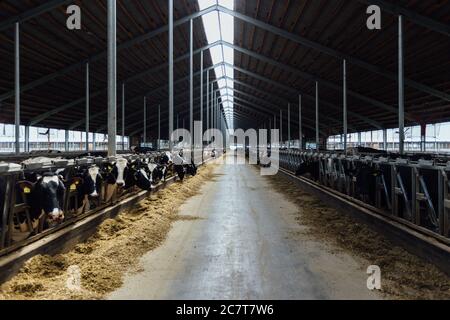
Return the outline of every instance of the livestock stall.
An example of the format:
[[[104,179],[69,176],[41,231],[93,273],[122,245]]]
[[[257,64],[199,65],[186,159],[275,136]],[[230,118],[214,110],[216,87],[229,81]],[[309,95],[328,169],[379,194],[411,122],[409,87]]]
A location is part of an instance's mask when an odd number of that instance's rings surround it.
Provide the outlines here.
[[[125,199],[134,197],[142,190],[150,192],[156,191],[168,182],[176,178],[181,181],[185,175],[196,175],[196,166],[185,161],[180,163],[168,156],[169,152],[153,152],[145,154],[124,155],[117,157],[88,157],[72,159],[56,158],[31,158],[19,164],[11,163],[4,163],[0,165],[1,210],[0,239],[0,256],[13,252],[20,248],[67,227]],[[57,197],[57,207],[63,214],[62,220],[50,225],[47,218],[52,211],[45,211],[34,190],[42,178],[51,174],[58,179],[58,183],[62,183],[62,191]],[[217,154],[212,150],[204,150],[204,161],[211,159],[211,154]],[[95,169],[95,178],[91,178],[91,169]],[[123,165],[120,172],[120,164],[122,160]]]

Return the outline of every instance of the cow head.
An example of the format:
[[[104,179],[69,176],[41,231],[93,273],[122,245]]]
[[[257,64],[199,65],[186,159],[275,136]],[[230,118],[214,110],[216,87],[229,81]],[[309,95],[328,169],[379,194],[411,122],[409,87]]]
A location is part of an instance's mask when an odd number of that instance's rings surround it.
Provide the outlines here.
[[[100,173],[100,168],[97,166],[91,166],[87,171],[84,176],[84,185],[85,193],[90,197],[95,198],[99,196],[100,189],[102,181],[102,177]]]
[[[34,210],[38,210],[46,214],[49,226],[53,226],[63,221],[64,219],[63,205],[64,195],[66,189],[61,177],[54,173],[47,173],[37,179],[36,183],[32,183],[27,181],[20,182],[19,186],[24,194],[28,194],[32,195],[30,204]]]
[[[113,171],[116,177],[116,184],[121,187],[125,187],[126,183],[126,179],[128,172],[128,160],[123,158],[118,158],[114,168]]]
[[[135,176],[136,184],[140,189],[145,190],[151,190],[151,181],[148,173],[146,169],[145,171],[145,168],[139,168],[141,169],[137,169],[134,176]]]
[[[173,162],[172,159],[172,154],[170,152],[166,152],[161,156],[160,161],[160,163],[166,165],[168,165],[172,163]]]

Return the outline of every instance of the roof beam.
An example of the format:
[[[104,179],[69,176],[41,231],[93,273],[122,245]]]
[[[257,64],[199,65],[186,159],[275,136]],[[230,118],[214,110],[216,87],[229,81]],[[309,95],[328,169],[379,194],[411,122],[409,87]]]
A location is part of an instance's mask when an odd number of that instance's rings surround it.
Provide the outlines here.
[[[316,127],[305,123],[301,124],[305,127],[310,129],[314,131],[316,130]],[[238,102],[234,102],[237,106],[248,109],[253,110],[246,106]],[[266,111],[270,118],[271,119],[274,114],[268,111]],[[309,118],[302,118],[309,121],[312,123],[312,120]],[[287,120],[285,116],[283,119],[283,122],[287,122]],[[294,120],[293,122],[298,125],[298,121],[296,121]],[[320,124],[322,127],[329,128],[322,124]],[[223,101],[226,102],[231,102],[233,101],[227,100]],[[255,105],[249,103],[253,108]],[[320,132],[322,133],[320,134],[325,135],[323,131]],[[245,102],[247,103],[249,102]]]
[[[128,121],[134,117],[141,116],[142,112],[141,111],[137,111],[132,114],[127,116]],[[333,123],[340,124],[340,122],[335,119],[325,116],[322,117]],[[128,101],[129,104],[138,101],[143,97],[139,96]],[[243,95],[249,96],[251,95],[246,94],[241,91],[231,88],[227,88],[233,90]],[[77,127],[81,126],[84,122],[84,118],[75,124]],[[212,69],[217,67],[223,65],[223,63],[219,63],[207,69]],[[217,82],[225,79],[229,77],[220,77],[212,82]],[[148,97],[156,92],[162,88],[157,88],[151,93],[147,94]],[[267,101],[264,101],[254,96],[251,97],[260,101],[260,103],[267,103]],[[93,116],[95,118],[106,113],[102,112]],[[271,106],[272,108],[276,108],[278,113],[278,109],[284,109],[283,107],[279,107]],[[176,96],[181,96],[188,92],[186,89],[185,91]],[[178,80],[178,82],[190,79],[188,77]],[[215,89],[216,92],[222,90],[226,89],[226,88]],[[249,85],[246,86],[253,88],[251,89],[257,90],[257,89]],[[101,128],[100,127],[99,131],[107,127],[105,126]],[[287,101],[282,103],[283,105],[287,105]],[[199,86],[194,89],[197,90],[199,89]],[[350,126],[351,129],[357,131],[352,127]],[[195,76],[196,76],[200,73],[196,73]],[[197,101],[200,98],[196,98]],[[268,94],[266,91],[266,95]],[[231,78],[228,79],[232,80]]]
[[[178,26],[188,21],[217,10],[231,15],[239,19],[276,34],[311,48],[322,52],[340,59],[345,59],[350,62],[372,72],[382,75],[393,80],[397,80],[397,75],[363,61],[357,58],[327,47],[297,35],[237,12],[221,6],[214,5],[201,11],[185,17],[174,22],[174,26]],[[29,90],[37,86],[45,83],[82,66],[86,61],[82,61],[52,74],[22,86],[21,92]],[[405,79],[405,84],[416,89],[450,102],[450,94],[437,90],[425,85],[409,79]],[[160,28],[125,42],[117,47],[118,50],[130,47],[134,45],[147,40],[155,36],[168,30],[167,25]],[[91,57],[89,61],[95,61],[105,57],[106,50]],[[15,92],[11,91],[0,96],[0,102],[13,96]]]
[[[229,9],[222,6],[216,6],[219,11],[230,15],[245,22],[252,24],[260,28],[300,44],[304,46],[318,51],[341,60],[347,60],[348,62],[367,70],[395,81],[397,81],[398,75],[375,65],[366,62],[358,58],[320,44],[320,43],[312,41],[306,38],[274,26],[238,12]],[[444,100],[450,101],[450,94],[440,91],[423,84],[410,79],[405,78],[405,84],[408,86],[429,94]]]
[[[137,102],[145,96],[151,96],[155,94],[164,89],[168,88],[168,85],[164,85],[159,87],[140,95],[136,95],[136,97],[131,99],[127,100],[127,105],[131,105],[133,103]],[[82,119],[76,123],[70,128],[71,130],[80,126],[84,124],[86,119]],[[205,72],[209,70],[215,69],[215,68],[220,66],[224,64],[220,63],[219,63],[204,69]],[[180,79],[174,82],[174,85],[178,84],[184,81],[189,80],[189,76]],[[93,117],[97,118],[108,113],[104,110],[94,115]],[[140,114],[139,112],[136,112],[130,115],[126,115],[128,120]],[[194,72],[194,78],[195,77],[199,76],[200,72],[196,72],[195,74]],[[105,126],[100,128],[99,127],[98,131],[101,131],[107,127]]]
[[[278,87],[282,88],[287,91],[294,93],[297,97],[299,93],[298,90],[285,85],[267,78],[267,77],[262,76],[241,68],[237,67],[227,63],[224,64],[233,68],[238,71],[248,75],[262,81],[264,81]],[[353,112],[349,112],[349,116],[350,115],[361,120],[374,127],[378,129],[382,129],[382,125],[376,121],[370,119],[366,117]],[[319,103],[337,111],[342,111],[341,108],[331,103],[327,102],[322,99]],[[307,94],[302,93],[302,96],[311,100],[315,102],[315,97]]]
[[[445,35],[450,37],[450,25],[447,25],[440,22],[419,14],[411,10],[401,7],[395,3],[391,3],[387,1],[383,0],[356,0],[367,5],[376,5],[380,7],[384,11],[394,15],[403,15],[411,21],[426,28]]]
[[[66,4],[73,3],[73,0],[55,0],[51,1],[48,1],[45,3],[32,9],[25,12],[16,16],[10,18],[0,23],[0,32],[11,27],[17,22],[22,23],[33,18],[52,10]]]
[[[233,91],[239,94],[251,99],[255,99],[259,103],[267,106],[278,111],[280,109],[285,109],[279,106],[275,106],[271,105],[270,107],[267,103],[268,102],[264,100],[238,90],[233,88],[226,88],[231,91]],[[325,119],[336,124],[341,125],[343,124],[336,119],[329,117],[325,115],[321,115],[321,118]],[[241,98],[234,96],[234,98],[241,100],[243,100]],[[224,88],[220,88],[219,90],[226,89]],[[351,127],[349,127],[353,130],[355,129]],[[303,118],[305,118],[304,115]]]
[[[295,94],[296,98],[299,92],[292,88],[279,83],[262,76],[255,74],[251,72],[229,64],[227,63],[219,63],[206,69],[207,70],[213,69],[222,65],[226,65],[236,70],[260,80],[265,81],[271,84],[282,88]],[[375,121],[369,119],[356,113],[349,112],[349,114],[361,120],[378,129],[382,129],[382,125]],[[322,100],[321,103],[322,104],[338,111],[342,111],[340,108],[330,103],[326,102]],[[157,88],[144,95],[148,96],[167,87],[167,85]],[[81,126],[86,120],[82,119],[73,125],[71,129]],[[140,99],[143,95],[140,95],[128,101],[128,104],[134,103]],[[141,114],[142,112],[138,111],[126,117],[126,118],[130,119]],[[315,102],[315,98],[309,95],[303,94],[303,96]],[[96,118],[107,113],[103,111],[90,118]],[[189,76],[179,80],[175,83],[178,83],[189,79]],[[194,76],[198,76],[200,72],[196,72]],[[100,128],[99,131],[100,131],[104,128]]]
[[[85,102],[86,97],[83,97],[74,101],[63,105],[59,107],[52,108],[52,109],[32,119],[29,124],[30,126],[34,126],[43,121],[51,116],[59,113],[69,109],[74,106]],[[136,80],[151,73],[155,73],[164,70],[168,67],[168,63],[164,63],[166,64],[156,66],[146,70],[140,73],[126,79],[120,82],[128,83]],[[194,51],[194,54],[197,54],[204,50],[210,49],[219,43],[215,42],[204,47],[198,49]],[[107,91],[106,87],[90,94],[91,98],[98,96]],[[189,53],[188,53],[174,60],[174,63],[178,63],[184,60],[189,58]]]
[[[297,75],[307,80],[314,82],[318,81],[325,86],[336,90],[341,93],[343,89],[341,86],[312,74],[308,73],[284,64],[279,62],[275,60],[259,54],[255,52],[238,46],[222,40],[223,45],[227,46],[235,50],[267,63],[271,64],[279,68]],[[358,93],[351,90],[347,90],[349,95],[369,103],[382,109],[393,113],[398,114],[398,109],[377,100]],[[413,122],[418,122],[412,116],[405,112],[405,117],[409,120]]]
[[[221,6],[214,5],[210,7],[180,19],[174,22],[175,27],[185,23],[192,19],[197,18],[209,13],[217,10],[223,12],[268,31],[310,48],[317,50],[341,60],[345,59],[349,62],[367,70],[376,73],[393,80],[397,81],[397,75],[393,73],[349,55],[330,48],[269,24]],[[83,66],[86,61],[82,61],[24,85],[21,88],[21,92],[27,91]],[[147,40],[168,30],[167,25],[160,28],[129,40],[117,46],[117,50],[125,49]],[[416,89],[437,97],[450,102],[450,94],[434,89],[428,86],[409,79],[405,79],[405,84]],[[90,62],[95,61],[105,57],[106,50],[88,58]],[[14,91],[10,91],[0,96],[0,102],[14,96]]]
[[[24,85],[21,86],[21,93],[27,91],[44,84],[61,76],[76,70],[84,66],[87,61],[94,62],[106,57],[107,51],[105,50],[94,55],[89,58],[66,67],[60,70]],[[166,25],[162,27],[139,36],[122,43],[117,46],[117,51],[128,48],[132,46],[150,39],[160,34],[168,31],[168,26]],[[188,22],[188,21],[217,10],[217,6],[215,5],[180,19],[174,22],[174,27],[176,27]],[[14,96],[15,92],[13,90],[1,95],[0,96],[0,102],[10,98]]]
[[[253,108],[257,108],[258,109],[263,110],[268,113],[267,114],[272,116],[272,115],[276,114],[280,110],[279,109],[274,112],[271,110],[264,108],[260,105],[257,105],[250,101],[245,99],[240,98],[235,96],[226,95],[223,97],[227,98],[224,102],[228,102],[236,104],[242,107],[242,106],[243,105],[238,102],[234,102],[228,99],[229,98],[231,97],[237,100],[242,102],[240,103],[245,103],[249,105]],[[315,124],[315,120],[312,120],[311,118],[303,116],[303,118],[301,119],[307,120],[311,123]],[[330,127],[323,123],[319,123],[319,125],[325,128],[329,129]],[[292,119],[292,123],[293,123],[297,125],[300,123],[296,119]],[[306,126],[312,130],[315,130],[315,126],[305,125]],[[283,122],[287,122],[287,119],[283,118]]]

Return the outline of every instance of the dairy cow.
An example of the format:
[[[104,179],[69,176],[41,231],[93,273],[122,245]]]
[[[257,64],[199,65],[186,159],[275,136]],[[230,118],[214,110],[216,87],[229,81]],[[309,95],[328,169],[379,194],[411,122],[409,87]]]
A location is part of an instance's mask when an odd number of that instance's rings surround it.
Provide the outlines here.
[[[70,191],[74,191],[74,189],[77,191],[78,203],[81,204],[78,209],[79,213],[90,209],[90,200],[96,199],[100,196],[103,183],[103,178],[100,172],[100,168],[97,166],[92,166],[88,168],[79,168],[75,174],[75,176],[69,179],[66,185],[68,185]]]
[[[109,185],[116,185],[124,189],[129,189],[135,186],[139,187],[140,189],[147,190],[151,190],[151,184],[148,169],[144,162],[140,160],[136,160],[131,163],[125,158],[120,158],[113,164],[108,164],[105,169],[105,173],[106,181]]]
[[[153,161],[149,161],[147,165],[148,170],[149,174],[150,184],[155,185],[162,181],[166,179],[167,167],[163,165],[158,164]]]
[[[175,153],[173,156],[174,169],[178,176],[181,181],[183,181],[186,174],[193,176],[197,175],[197,168],[193,161],[189,164],[185,158],[184,159],[183,153],[181,150],[179,153]]]
[[[43,174],[42,176],[36,176],[37,180],[34,183],[30,181],[20,181],[18,185],[22,192],[28,195],[27,200],[31,210],[31,218],[36,221],[44,216],[49,228],[63,222],[64,218],[64,213],[63,208],[64,196],[66,189],[62,177],[55,173],[48,172]]]
[[[137,186],[139,188],[143,190],[151,190],[151,182],[150,173],[148,167],[145,162],[139,159],[129,164],[128,168],[128,172],[126,182],[127,189],[133,186]]]

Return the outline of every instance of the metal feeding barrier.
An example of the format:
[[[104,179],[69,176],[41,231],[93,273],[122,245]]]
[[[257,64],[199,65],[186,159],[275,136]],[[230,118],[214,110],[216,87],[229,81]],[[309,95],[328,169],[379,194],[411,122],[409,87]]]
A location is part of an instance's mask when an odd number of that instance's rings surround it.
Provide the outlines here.
[[[93,166],[97,166],[102,169],[115,163],[118,157],[87,157],[78,159],[50,159],[46,162],[40,162],[24,164],[0,163],[0,208],[1,212],[0,221],[0,257],[36,241],[113,205],[125,199],[138,194],[140,190],[135,186],[126,190],[118,186],[112,194],[106,189],[112,186],[102,182],[101,191],[97,199],[89,199],[89,205],[87,209],[83,204],[78,202],[78,192],[76,187],[70,182],[75,173]],[[48,172],[62,174],[65,187],[62,206],[65,217],[64,221],[56,226],[45,228],[42,222],[33,221],[30,216],[31,206],[28,198],[31,192],[29,188],[20,186],[27,174],[38,174],[42,175]],[[130,161],[154,158],[160,156],[161,152],[151,152],[144,155],[121,155],[120,158],[124,158]],[[174,175],[173,170],[169,170],[166,179],[171,179]],[[212,157],[210,153],[205,152],[204,161]],[[159,186],[152,186],[152,190],[159,189]]]
[[[280,155],[280,167],[286,170],[325,186],[351,198],[361,201],[370,206],[379,209],[387,215],[394,216],[447,238],[450,238],[450,199],[449,195],[450,185],[450,162],[445,162],[440,159],[430,160],[415,160],[372,155],[368,156],[363,155],[351,156],[337,153],[317,152],[304,152],[297,150],[281,150]]]

